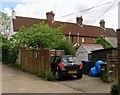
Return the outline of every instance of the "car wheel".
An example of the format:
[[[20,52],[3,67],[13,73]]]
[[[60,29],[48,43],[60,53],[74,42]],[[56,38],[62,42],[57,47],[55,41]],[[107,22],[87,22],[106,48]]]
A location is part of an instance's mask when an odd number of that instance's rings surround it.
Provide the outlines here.
[[[55,75],[57,80],[60,80],[60,76],[57,70],[55,73]]]
[[[81,79],[82,78],[82,74],[78,75],[77,74],[77,79]]]

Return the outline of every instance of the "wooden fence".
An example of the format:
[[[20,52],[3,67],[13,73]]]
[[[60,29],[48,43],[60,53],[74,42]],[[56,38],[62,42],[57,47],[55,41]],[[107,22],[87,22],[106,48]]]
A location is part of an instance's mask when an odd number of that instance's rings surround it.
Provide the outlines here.
[[[25,48],[20,48],[20,63],[22,67],[22,69],[24,69],[26,71],[39,74],[40,75],[44,73],[49,70],[50,70],[50,49],[28,49],[24,47]]]
[[[109,78],[112,82],[113,79],[117,79],[118,77],[118,73],[117,64],[118,60],[117,57],[118,59],[117,54],[108,54],[107,57],[107,64],[106,68],[107,70],[106,71],[108,72]]]
[[[120,29],[118,29],[117,32],[117,38],[118,50],[118,84],[119,86],[118,91],[118,95],[120,95]]]
[[[51,66],[50,62],[52,57],[55,56],[59,56],[64,55],[64,50],[58,50],[42,49],[35,49],[31,48],[31,50],[29,47],[29,49],[25,47],[24,47],[20,48],[20,49],[18,61],[18,64],[20,64],[23,70],[30,72],[35,73],[39,75],[41,75],[45,73],[47,72],[45,71],[51,70]]]

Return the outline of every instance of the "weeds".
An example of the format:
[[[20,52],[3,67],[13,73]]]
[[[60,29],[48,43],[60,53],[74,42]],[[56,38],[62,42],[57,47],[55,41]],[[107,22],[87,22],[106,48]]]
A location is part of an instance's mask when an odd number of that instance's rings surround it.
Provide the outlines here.
[[[109,77],[107,72],[105,72],[102,76],[102,81],[106,83],[109,83]]]
[[[55,81],[56,79],[55,75],[50,71],[47,71],[46,74],[46,80],[51,81]]]
[[[111,87],[111,94],[114,95],[118,95],[118,82],[114,81]]]
[[[8,66],[13,67],[17,69],[21,69],[21,65],[17,64],[13,63],[15,64],[11,63],[9,64],[8,65]]]

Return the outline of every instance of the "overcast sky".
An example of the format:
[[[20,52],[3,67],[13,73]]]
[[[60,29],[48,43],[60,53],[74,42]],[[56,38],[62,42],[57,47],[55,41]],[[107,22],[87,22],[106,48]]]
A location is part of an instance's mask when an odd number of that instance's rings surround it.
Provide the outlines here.
[[[85,24],[99,26],[99,23],[100,19],[104,19],[106,23],[106,25],[105,23],[106,28],[114,28],[115,30],[118,29],[118,3],[120,0],[1,0],[0,3],[0,11],[7,13],[8,13],[10,16],[12,7],[15,11],[17,16],[22,16],[35,18],[46,19],[46,12],[53,11],[55,14],[55,20],[59,21],[70,22],[76,22],[76,17],[79,16],[83,16],[83,23]],[[86,10],[87,9],[89,10]]]

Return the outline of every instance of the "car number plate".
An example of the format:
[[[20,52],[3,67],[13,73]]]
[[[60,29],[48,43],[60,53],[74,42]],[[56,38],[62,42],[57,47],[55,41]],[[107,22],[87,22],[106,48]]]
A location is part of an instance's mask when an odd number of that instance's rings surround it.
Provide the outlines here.
[[[77,71],[69,71],[69,74],[73,74],[77,73]]]

